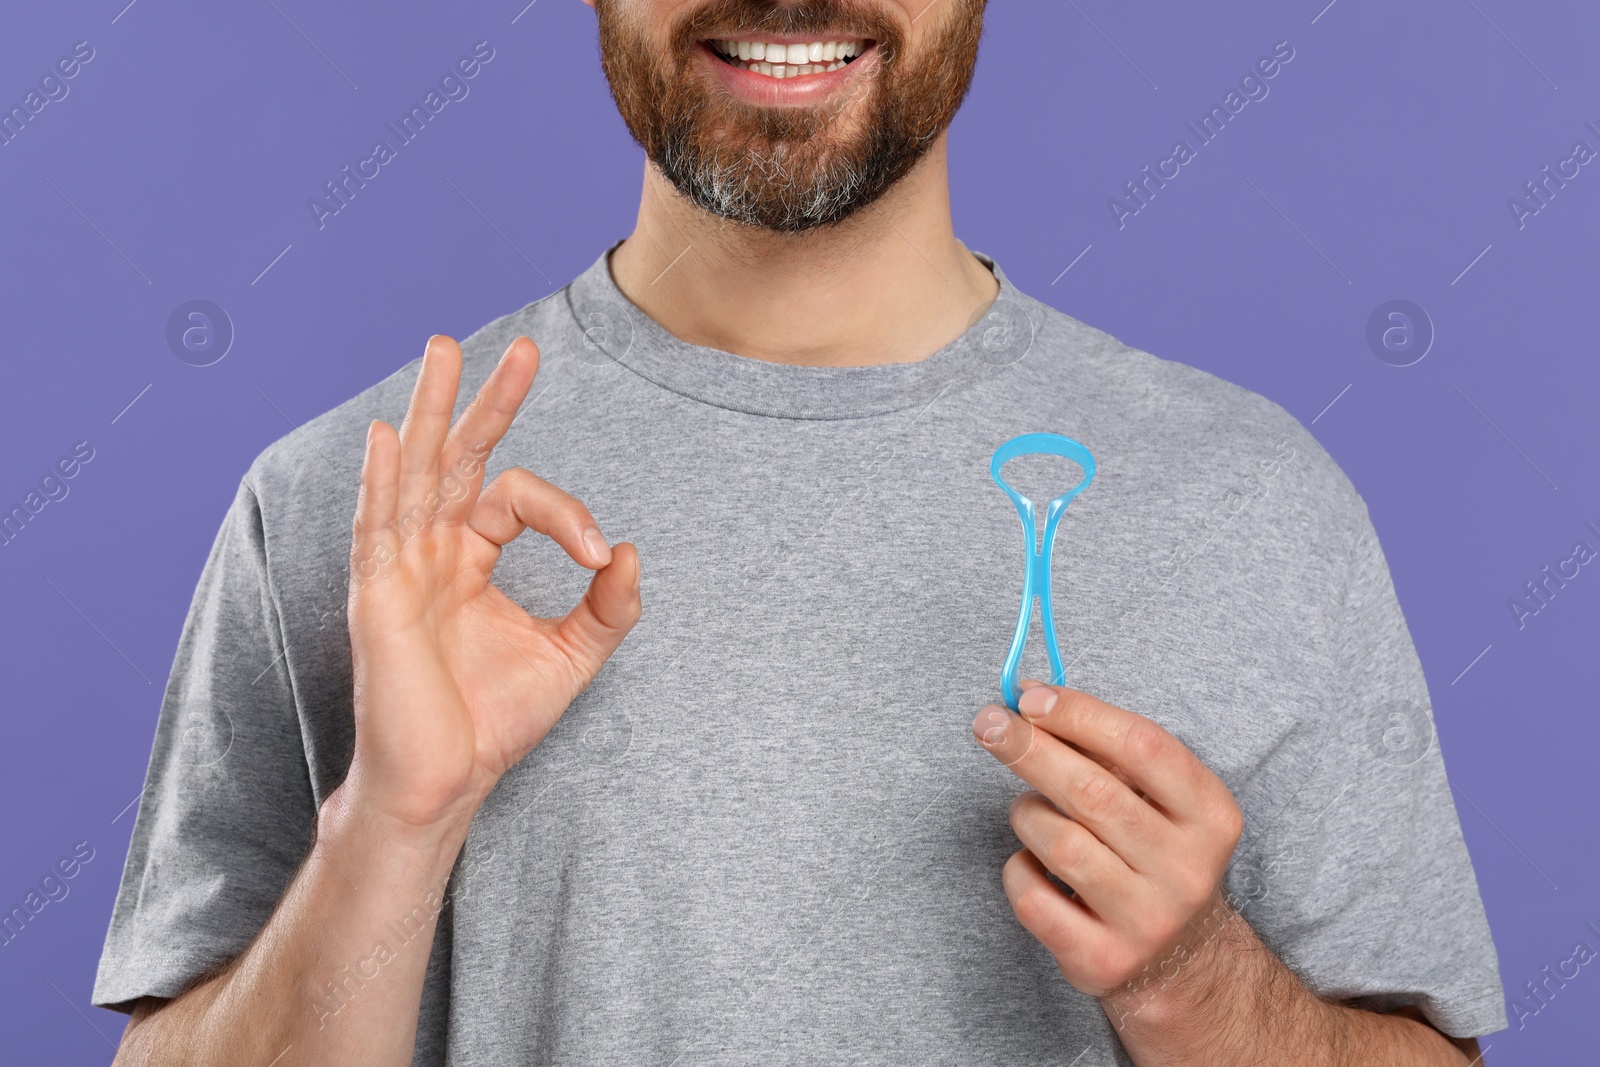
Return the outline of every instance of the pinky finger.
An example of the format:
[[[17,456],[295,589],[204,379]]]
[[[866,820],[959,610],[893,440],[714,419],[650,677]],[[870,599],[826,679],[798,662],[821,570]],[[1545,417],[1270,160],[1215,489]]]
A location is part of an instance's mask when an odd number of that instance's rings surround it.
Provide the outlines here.
[[[1113,944],[1110,932],[1081,904],[1067,895],[1060,884],[1052,880],[1043,864],[1025,848],[1011,856],[1002,870],[1003,887],[1019,922],[1055,957],[1065,977],[1079,990],[1096,996],[1117,986],[1121,980],[1115,975],[1116,962],[1111,959]]]
[[[354,519],[352,553],[353,560],[359,560],[372,554],[386,539],[386,534],[393,522],[397,503],[400,451],[398,435],[392,426],[381,420],[370,424],[366,444],[360,488]]]

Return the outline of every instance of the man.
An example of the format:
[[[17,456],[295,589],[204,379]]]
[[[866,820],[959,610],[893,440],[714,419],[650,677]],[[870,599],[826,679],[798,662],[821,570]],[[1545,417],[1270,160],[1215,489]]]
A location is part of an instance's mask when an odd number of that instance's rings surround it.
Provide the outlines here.
[[[603,62],[624,118],[649,159],[636,231],[566,288],[455,342],[435,336],[422,360],[268,449],[245,477],[207,565],[180,645],[94,999],[133,1012],[117,1063],[463,1064],[1468,1064],[1504,1018],[1494,954],[1432,730],[1425,684],[1364,506],[1335,465],[1294,420],[1267,401],[1196,371],[1147,356],[1028,298],[953,236],[944,137],[974,68],[983,0],[597,0]],[[1074,688],[1030,682],[1016,712],[992,703],[1014,616],[1025,546],[987,467],[997,445],[1034,430],[1067,434],[1092,449],[1099,473],[1062,519],[1053,593]],[[1042,502],[1082,475],[1019,460],[1013,483]]]

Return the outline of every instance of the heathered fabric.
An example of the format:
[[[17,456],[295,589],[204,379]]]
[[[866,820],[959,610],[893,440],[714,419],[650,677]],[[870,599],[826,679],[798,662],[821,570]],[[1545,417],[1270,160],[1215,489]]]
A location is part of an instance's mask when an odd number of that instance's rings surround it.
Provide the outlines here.
[[[489,467],[527,466],[585,501],[609,538],[639,546],[644,619],[545,741],[505,776],[473,823],[431,954],[415,1061],[418,1065],[1053,1064],[1092,1067],[1128,1062],[1097,1002],[1075,991],[1011,913],[998,874],[1016,843],[1006,806],[1025,786],[971,740],[971,717],[994,698],[1016,616],[1025,554],[1018,518],[987,470],[995,447],[1024,431],[1064,432],[1092,449],[1099,472],[1061,522],[1054,575],[1055,608],[1071,684],[1165,724],[1228,783],[1248,816],[1227,888],[1264,940],[1322,994],[1384,1008],[1414,1004],[1449,1035],[1482,1035],[1506,1024],[1494,951],[1432,728],[1425,682],[1363,502],[1326,452],[1281,408],[1232,384],[1131,348],[1018,292],[998,268],[1000,299],[965,335],[924,362],[826,370],[756,361],[678,341],[620,296],[603,256],[569,287],[490,324],[465,341],[465,383],[474,390],[515,335],[533,336],[544,357],[531,397]],[[343,609],[351,518],[368,420],[401,420],[419,364],[414,364],[267,449],[245,476],[201,578],[172,674],[93,999],[111,1007],[147,995],[168,997],[244,948],[266,920],[306,851],[315,810],[344,774],[353,746],[349,644]],[[547,540],[528,534],[507,548],[495,579],[530,612],[559,615],[578,599],[588,576]],[[1037,467],[1012,479],[1037,500],[1059,493],[1070,474]],[[1036,623],[1024,668],[1046,673]],[[336,1000],[260,1009],[326,1012]]]

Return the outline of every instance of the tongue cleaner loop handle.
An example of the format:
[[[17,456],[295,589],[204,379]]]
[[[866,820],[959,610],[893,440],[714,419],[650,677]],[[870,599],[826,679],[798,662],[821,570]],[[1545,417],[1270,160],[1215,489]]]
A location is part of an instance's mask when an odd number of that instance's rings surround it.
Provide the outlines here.
[[[991,462],[991,477],[1010,498],[1018,511],[1024,533],[1027,559],[1019,618],[1012,643],[1001,673],[1001,691],[1005,704],[1015,711],[1021,693],[1018,675],[1035,597],[1039,599],[1041,623],[1055,685],[1065,685],[1065,668],[1056,638],[1051,596],[1051,563],[1054,539],[1059,522],[1068,504],[1089,485],[1096,468],[1090,451],[1077,441],[1055,433],[1029,433],[1014,438],[998,447]],[[1038,454],[1061,456],[1078,464],[1085,473],[1075,486],[1047,504],[1043,539],[1038,538],[1035,503],[1012,488],[1001,476],[1002,467],[1013,458]]]

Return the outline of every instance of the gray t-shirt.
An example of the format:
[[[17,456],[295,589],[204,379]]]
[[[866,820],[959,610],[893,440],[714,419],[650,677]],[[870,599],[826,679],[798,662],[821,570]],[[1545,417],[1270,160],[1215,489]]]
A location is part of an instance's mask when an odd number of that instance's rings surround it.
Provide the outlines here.
[[[1446,1034],[1481,1035],[1506,1025],[1496,958],[1432,727],[1426,685],[1364,504],[1328,454],[1280,407],[1202,372],[1137,351],[1018,292],[997,267],[1001,297],[964,335],[924,362],[824,369],[757,361],[678,341],[621,296],[602,257],[567,288],[490,324],[464,341],[467,396],[519,333],[536,339],[544,359],[529,401],[488,467],[525,466],[585,501],[610,540],[633,540],[642,560],[644,618],[544,742],[502,779],[477,817],[448,891],[423,993],[416,1064],[976,1064],[1127,1064],[1098,1003],[1074,990],[1010,911],[998,875],[1017,845],[1006,805],[1025,786],[970,738],[973,714],[994,699],[1018,611],[1025,552],[1018,515],[988,474],[994,448],[1025,431],[1061,432],[1089,446],[1099,471],[1060,524],[1052,590],[1069,683],[1165,724],[1229,784],[1248,817],[1227,889],[1264,940],[1323,995],[1381,1008],[1415,1004]],[[351,520],[368,420],[402,418],[417,362],[267,449],[246,474],[202,575],[176,657],[93,999],[104,1006],[168,996],[243,949],[264,923],[307,850],[316,809],[345,773],[354,743],[349,642],[343,611]],[[495,580],[534,614],[563,614],[589,578],[548,540],[528,534],[505,550]],[[1013,480],[1039,501],[1066,488],[1067,472],[1030,469]],[[1047,675],[1037,631],[1024,667]],[[260,1009],[327,1011],[337,1000]]]

